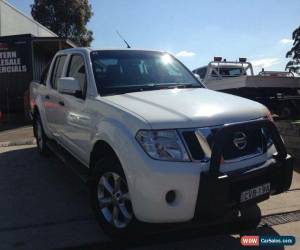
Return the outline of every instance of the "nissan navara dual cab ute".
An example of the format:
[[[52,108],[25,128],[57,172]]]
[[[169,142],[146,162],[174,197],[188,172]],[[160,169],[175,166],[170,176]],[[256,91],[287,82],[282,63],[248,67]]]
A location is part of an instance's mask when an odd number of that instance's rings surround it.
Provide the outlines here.
[[[48,73],[44,75],[41,82],[32,82],[30,90],[31,98],[31,106],[38,151],[43,154],[47,154],[49,142],[54,142],[66,150],[85,166],[89,173],[89,186],[91,194],[91,201],[99,222],[106,232],[119,236],[134,232],[143,222],[152,223],[175,223],[195,220],[200,223],[221,218],[230,211],[244,211],[273,195],[281,193],[289,189],[292,177],[292,158],[288,154],[267,108],[259,103],[239,97],[206,89],[184,65],[169,53],[144,50],[93,50],[86,48],[64,50],[58,52],[51,63]]]

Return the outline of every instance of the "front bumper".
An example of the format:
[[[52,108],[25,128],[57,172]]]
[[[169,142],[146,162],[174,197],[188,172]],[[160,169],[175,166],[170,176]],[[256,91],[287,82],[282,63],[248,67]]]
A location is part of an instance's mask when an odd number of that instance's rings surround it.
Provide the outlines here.
[[[243,172],[235,172],[228,174],[215,177],[212,176],[207,173],[201,173],[200,183],[197,201],[197,206],[195,212],[195,219],[199,220],[203,220],[220,217],[230,210],[235,208],[239,208],[260,202],[269,198],[269,195],[273,195],[281,193],[288,190],[291,184],[293,169],[293,158],[288,154],[284,160],[278,160],[274,159],[270,161],[269,165],[265,167],[256,169],[255,165],[251,170]],[[265,194],[249,200],[245,202],[240,202],[240,196],[243,191],[262,185],[266,183],[271,183],[271,190],[270,194]]]
[[[284,144],[275,126],[272,122],[265,120],[261,120],[244,124],[232,125],[224,128],[219,131],[212,151],[212,157],[209,171],[201,173],[197,203],[195,213],[195,218],[206,219],[218,217],[223,215],[229,210],[236,207],[237,208],[260,202],[269,198],[269,195],[273,195],[281,193],[289,189],[292,181],[293,169],[293,160],[291,156],[287,154]],[[223,138],[226,133],[237,131],[241,128],[245,128],[245,126],[258,127],[268,127],[277,152],[271,159],[262,165],[250,166],[245,170],[241,170],[225,173],[220,173],[220,164],[224,142]],[[262,185],[266,183],[271,183],[271,192],[257,197],[244,202],[240,202],[240,196],[243,191]]]

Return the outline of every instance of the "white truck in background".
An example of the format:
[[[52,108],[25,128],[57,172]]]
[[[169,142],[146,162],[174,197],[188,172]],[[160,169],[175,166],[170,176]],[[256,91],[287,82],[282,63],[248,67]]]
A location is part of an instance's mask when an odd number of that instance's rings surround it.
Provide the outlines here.
[[[32,82],[30,88],[30,102],[38,151],[44,155],[55,145],[62,151],[68,152],[86,171],[92,204],[98,221],[105,231],[113,235],[121,236],[140,233],[141,222],[156,223],[173,223],[194,221],[198,223],[212,222],[231,212],[246,214],[259,202],[289,189],[291,183],[293,170],[292,159],[288,154],[267,108],[256,102],[239,97],[206,89],[186,67],[170,54],[164,52],[143,50],[92,50],[88,48],[75,48],[58,52],[40,82]]]
[[[228,61],[219,57],[214,57],[214,60],[207,65],[193,70],[193,72],[199,76],[204,84],[210,89],[236,95],[260,102],[269,108],[272,113],[276,114],[282,119],[297,118],[300,116],[300,78],[295,76],[293,73],[283,72],[261,71],[258,75],[254,75],[252,64],[245,59],[247,58],[239,58],[239,61]]]

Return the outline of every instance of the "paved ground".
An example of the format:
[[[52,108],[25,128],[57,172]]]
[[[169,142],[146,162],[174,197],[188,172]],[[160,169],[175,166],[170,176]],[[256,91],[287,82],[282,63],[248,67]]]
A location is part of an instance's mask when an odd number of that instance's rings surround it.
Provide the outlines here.
[[[34,138],[33,137],[33,131],[32,126],[28,125],[29,126],[24,126],[17,128],[13,128],[8,130],[2,131],[0,131],[0,140],[1,142],[8,141],[16,141],[20,139]]]
[[[55,158],[43,158],[36,153],[36,147],[30,146],[0,147],[0,249],[50,249],[68,247],[73,247],[77,249],[104,249],[104,245],[99,246],[99,242],[106,242],[105,248],[110,249],[163,249],[240,249],[239,236],[232,228],[215,228],[211,231],[184,230],[167,234],[161,234],[132,242],[128,245],[113,243],[104,234],[94,219],[93,214],[89,206],[88,193],[84,184],[72,171],[64,166]],[[300,176],[296,171],[291,191],[273,198],[261,204],[262,215],[276,212],[300,210]],[[262,228],[247,234],[274,235],[295,235],[300,243],[300,222],[291,222],[291,223]],[[295,247],[286,249],[298,249]]]
[[[39,156],[36,151],[35,146],[20,146],[16,147],[4,147],[0,148],[0,240],[0,249],[10,249],[16,247],[16,249],[47,249],[96,242],[102,239],[104,236],[97,224],[94,220],[92,212],[89,206],[88,193],[80,179],[69,169],[61,165],[59,161],[54,158],[45,159]]]

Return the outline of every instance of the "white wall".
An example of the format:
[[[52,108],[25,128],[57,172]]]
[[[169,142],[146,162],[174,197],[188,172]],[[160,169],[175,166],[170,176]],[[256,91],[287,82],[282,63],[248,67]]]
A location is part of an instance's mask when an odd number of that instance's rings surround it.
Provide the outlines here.
[[[4,36],[24,34],[31,34],[38,37],[56,37],[57,35],[49,30],[48,29],[24,14],[8,3],[4,0],[0,0],[0,36]]]

